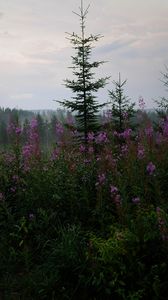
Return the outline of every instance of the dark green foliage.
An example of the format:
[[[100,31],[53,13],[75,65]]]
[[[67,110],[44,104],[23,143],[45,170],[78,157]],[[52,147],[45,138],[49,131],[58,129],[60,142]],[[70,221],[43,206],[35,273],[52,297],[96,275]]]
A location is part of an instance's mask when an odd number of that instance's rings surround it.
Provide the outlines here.
[[[158,107],[157,112],[160,116],[165,116],[167,114],[168,110],[168,98],[163,97],[162,96],[160,100],[155,100],[155,104],[156,103]],[[166,65],[165,69],[166,69],[164,73],[162,73],[163,79],[161,80],[163,84],[166,88],[166,91],[168,91],[168,68]]]
[[[68,38],[72,44],[76,52],[76,56],[72,56],[72,65],[73,75],[77,78],[72,80],[66,79],[65,82],[65,86],[70,89],[71,89],[75,96],[73,96],[71,100],[57,101],[65,107],[76,113],[77,127],[84,137],[85,143],[87,143],[87,135],[89,131],[96,131],[98,128],[98,118],[97,114],[101,107],[102,107],[106,104],[99,104],[96,98],[96,93],[99,89],[105,87],[108,77],[94,80],[94,76],[95,74],[93,70],[101,65],[104,61],[96,61],[92,62],[90,61],[92,46],[93,43],[98,41],[101,35],[91,35],[85,38],[85,22],[86,16],[88,12],[88,7],[84,12],[82,0],[81,2],[80,14],[76,14],[79,16],[81,25],[81,36],[77,34],[67,34],[70,36]]]
[[[109,95],[111,100],[112,108],[112,123],[113,121],[117,130],[118,128],[120,132],[121,131],[124,129],[124,121],[126,121],[128,126],[128,122],[135,112],[134,109],[135,103],[130,103],[130,99],[126,96],[124,94],[124,87],[126,83],[126,80],[122,81],[119,72],[119,80],[117,81],[113,81],[115,88],[114,90],[109,91]]]

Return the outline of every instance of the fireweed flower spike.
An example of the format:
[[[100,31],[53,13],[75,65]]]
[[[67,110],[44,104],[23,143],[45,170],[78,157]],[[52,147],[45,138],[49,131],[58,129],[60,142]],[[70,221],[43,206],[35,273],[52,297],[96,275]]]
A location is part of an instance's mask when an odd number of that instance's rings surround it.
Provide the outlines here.
[[[154,171],[155,173],[156,167],[152,162],[149,162],[146,168],[147,171],[149,175],[153,175]]]

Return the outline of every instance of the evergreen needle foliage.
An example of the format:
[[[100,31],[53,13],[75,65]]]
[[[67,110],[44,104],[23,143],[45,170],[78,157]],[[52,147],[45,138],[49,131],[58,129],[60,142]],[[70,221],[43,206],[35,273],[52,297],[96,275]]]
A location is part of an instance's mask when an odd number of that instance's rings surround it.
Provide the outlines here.
[[[76,79],[71,80],[66,78],[65,82],[65,86],[70,89],[71,89],[75,96],[73,96],[71,100],[57,101],[65,107],[76,113],[77,128],[84,138],[85,143],[87,143],[87,136],[89,131],[94,131],[95,133],[98,129],[98,116],[97,114],[100,108],[106,104],[99,104],[97,100],[95,94],[99,89],[104,87],[109,77],[101,78],[96,80],[94,77],[95,74],[93,70],[105,62],[103,61],[96,61],[92,62],[90,61],[92,48],[92,43],[97,42],[101,36],[99,35],[92,35],[92,34],[87,37],[85,35],[85,22],[89,7],[85,11],[83,8],[83,1],[81,1],[80,13],[75,13],[80,19],[81,35],[73,33],[72,34],[68,34],[68,38],[72,44],[76,52],[76,56],[72,56],[72,64],[73,74]]]
[[[163,116],[164,115],[168,112],[168,98],[163,97],[162,96],[160,100],[155,100],[155,102],[158,106],[158,109],[156,110],[158,114]],[[164,73],[162,73],[163,79],[160,81],[162,81],[164,86],[165,86],[167,91],[168,91],[168,68],[166,65],[165,68],[166,69]]]
[[[109,91],[109,95],[111,100],[112,106],[112,113],[113,121],[119,131],[122,131],[124,126],[124,122],[125,118],[128,120],[132,117],[134,113],[134,109],[135,103],[130,103],[130,99],[126,96],[124,94],[124,87],[127,81],[127,80],[122,81],[121,79],[120,72],[119,74],[119,80],[117,81],[113,81],[115,88],[114,90]]]

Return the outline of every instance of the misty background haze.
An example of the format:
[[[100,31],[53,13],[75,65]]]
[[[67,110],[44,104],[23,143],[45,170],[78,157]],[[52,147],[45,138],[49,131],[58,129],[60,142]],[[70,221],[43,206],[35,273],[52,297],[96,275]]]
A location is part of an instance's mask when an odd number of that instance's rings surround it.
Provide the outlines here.
[[[71,61],[71,56],[74,52],[70,43],[66,38],[65,32],[75,32],[80,33],[79,19],[71,11],[78,11],[80,0],[51,0],[47,1],[41,0],[1,0],[0,7],[0,106],[5,107],[23,109],[55,109],[61,106],[52,100],[55,99],[60,100],[71,97],[71,93],[63,84],[63,79],[72,78]],[[102,34],[103,38],[96,43],[93,52],[93,59],[108,61],[96,71],[96,76],[111,76],[109,83],[98,95],[99,102],[106,102],[108,98],[108,89],[112,89],[112,81],[117,80],[119,71],[123,79],[127,78],[126,93],[132,100],[138,103],[139,96],[143,96],[148,108],[155,106],[152,99],[157,99],[161,96],[166,96],[166,92],[161,80],[161,72],[164,72],[164,67],[168,62],[167,54],[168,50],[168,20],[167,16],[168,8],[168,2],[164,0],[143,0],[139,1],[131,0],[84,0],[85,7],[91,4],[87,18],[86,33],[90,34]]]

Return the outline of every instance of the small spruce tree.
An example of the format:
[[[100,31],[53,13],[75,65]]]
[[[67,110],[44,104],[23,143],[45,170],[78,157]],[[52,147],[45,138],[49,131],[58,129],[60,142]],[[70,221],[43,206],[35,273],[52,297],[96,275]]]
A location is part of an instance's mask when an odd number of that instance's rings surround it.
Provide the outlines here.
[[[92,35],[92,34],[87,37],[85,35],[85,20],[88,13],[89,6],[85,11],[83,8],[83,1],[81,1],[80,13],[75,13],[80,19],[81,35],[75,34],[67,34],[70,36],[68,38],[72,44],[76,52],[76,56],[72,56],[72,64],[73,74],[76,79],[65,79],[65,86],[70,89],[71,89],[75,96],[73,96],[71,100],[57,101],[60,103],[66,108],[70,109],[72,113],[75,112],[76,118],[77,128],[80,133],[84,139],[85,144],[87,144],[87,136],[89,131],[96,132],[99,127],[98,116],[98,112],[106,103],[99,104],[96,98],[97,98],[95,94],[99,89],[105,86],[109,77],[101,78],[96,80],[94,77],[95,74],[93,70],[101,65],[105,61],[96,61],[92,62],[90,61],[92,49],[92,43],[98,41],[101,36],[99,35]]]
[[[130,103],[130,99],[126,96],[124,94],[124,87],[127,81],[128,80],[121,81],[121,77],[119,72],[119,80],[117,81],[113,81],[115,88],[114,90],[109,90],[109,94],[112,105],[112,109],[111,107],[112,112],[112,116],[115,128],[120,131],[122,131],[124,128],[124,124],[126,118],[128,122],[130,119],[134,114],[134,109],[135,103]]]
[[[162,99],[156,100],[155,101],[156,105],[157,103],[158,108],[156,110],[158,114],[159,115],[164,117],[164,116],[168,114],[168,98],[162,97],[160,98]],[[163,77],[163,79],[161,80],[163,84],[166,88],[167,92],[168,90],[168,68],[166,65],[165,68],[166,69],[164,73],[161,73]]]

